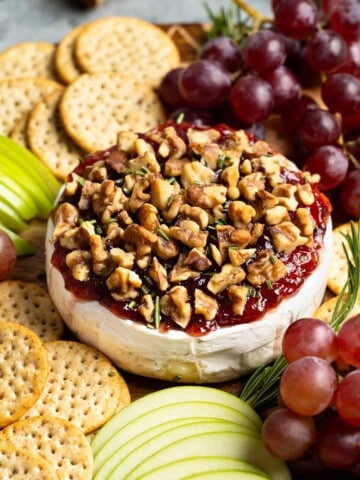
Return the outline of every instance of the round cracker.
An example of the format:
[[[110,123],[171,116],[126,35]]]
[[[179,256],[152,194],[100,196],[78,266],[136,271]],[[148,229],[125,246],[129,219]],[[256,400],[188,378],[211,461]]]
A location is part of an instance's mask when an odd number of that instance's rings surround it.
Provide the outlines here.
[[[26,148],[29,148],[27,136],[27,129],[28,115],[24,115],[16,124],[9,135],[11,139]]]
[[[0,445],[9,444],[34,452],[44,458],[52,467],[56,473],[59,480],[86,480],[92,478],[93,468],[93,458],[91,448],[88,441],[83,433],[72,423],[58,417],[44,416],[39,416],[20,420],[4,428],[0,433]]]
[[[100,72],[102,73],[84,74],[67,87],[62,95],[59,107],[62,122],[68,135],[86,152],[91,152],[104,149],[116,144],[118,132],[122,130],[139,131],[146,131],[152,128],[165,119],[163,108],[159,99],[152,89],[143,86],[130,77],[126,77],[122,74],[117,72]]]
[[[65,180],[70,172],[77,166],[84,153],[72,140],[66,133],[62,124],[58,108],[62,93],[60,89],[45,97],[35,106],[29,116],[27,131],[28,142],[31,149],[48,167],[57,178],[61,180]]]
[[[180,64],[180,56],[176,45],[170,37],[157,26],[137,18],[116,16],[99,19],[88,24],[79,34],[75,46],[75,53],[77,61],[83,71],[90,73],[102,71],[113,71],[124,72],[145,84],[153,86],[158,86],[165,73]]]
[[[3,51],[0,55],[0,79],[9,78],[34,77],[43,77],[53,79],[57,79],[54,66],[54,58],[55,48],[54,44],[46,42],[33,42],[29,41],[16,44]]]
[[[1,322],[0,328],[0,428],[5,426],[17,420],[33,406],[40,396],[46,383],[48,371],[47,353],[41,341],[37,335],[27,328],[22,325],[11,322]]]
[[[336,303],[338,299],[338,296],[329,299],[322,303],[318,309],[314,312],[314,317],[322,320],[330,324]],[[360,296],[356,302],[353,308],[349,313],[346,318],[347,319],[351,317],[360,313]]]
[[[344,250],[344,244],[346,248],[348,246],[343,234],[351,234],[351,223],[347,222],[336,227],[333,231],[333,252],[329,266],[327,286],[337,296],[341,291],[348,277],[348,268],[347,261]],[[351,258],[351,251],[350,254],[350,259]]]
[[[4,321],[16,322],[25,326],[31,330],[44,342],[62,338],[64,331],[64,323],[58,311],[52,301],[46,288],[32,282],[25,282],[17,280],[8,280],[0,283],[0,327]]]
[[[36,453],[25,449],[21,449],[11,445],[3,444],[5,445],[0,446],[0,479],[5,480],[58,480],[58,477],[54,471],[50,463],[48,462]]]
[[[77,39],[80,33],[84,29],[86,24],[81,24],[71,30],[64,36],[62,38],[56,48],[54,58],[55,67],[58,74],[62,81],[66,84],[72,83],[82,72],[76,60],[75,53],[75,47]]]
[[[25,414],[24,418],[41,415],[55,415],[70,421],[81,429],[85,433],[92,432],[104,424],[118,410],[130,403],[130,395],[127,385],[122,377],[107,357],[94,348],[76,341],[59,340],[43,344],[48,352],[49,372],[47,382],[39,399],[33,407]]]
[[[61,84],[53,80],[41,77],[30,77],[26,78],[13,78],[0,81],[0,135],[8,136],[15,127],[18,121],[28,114],[37,103],[44,97],[59,88],[64,88]]]

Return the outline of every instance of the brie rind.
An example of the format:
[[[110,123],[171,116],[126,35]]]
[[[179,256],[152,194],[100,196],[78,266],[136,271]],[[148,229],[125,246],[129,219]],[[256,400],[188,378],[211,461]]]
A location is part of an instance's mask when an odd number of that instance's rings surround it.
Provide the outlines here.
[[[199,337],[190,336],[186,332],[171,330],[161,333],[138,322],[120,318],[95,301],[85,301],[77,299],[65,286],[62,273],[52,265],[51,258],[54,250],[53,241],[54,223],[49,219],[46,240],[46,267],[48,287],[53,301],[70,329],[78,339],[97,348],[110,358],[119,368],[135,374],[153,378],[183,382],[202,383],[221,382],[237,378],[252,371],[257,367],[273,360],[281,353],[281,342],[283,334],[288,325],[298,318],[311,316],[322,300],[325,291],[328,268],[331,254],[332,228],[330,219],[323,240],[323,246],[319,251],[319,262],[312,274],[307,277],[299,290],[292,296],[282,300],[278,306],[264,315],[261,319],[249,323],[221,328]]]

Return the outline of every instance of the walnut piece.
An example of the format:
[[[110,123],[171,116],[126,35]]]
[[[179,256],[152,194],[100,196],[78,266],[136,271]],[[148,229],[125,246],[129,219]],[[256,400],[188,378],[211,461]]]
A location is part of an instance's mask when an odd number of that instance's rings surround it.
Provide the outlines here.
[[[282,262],[273,255],[272,252],[264,251],[259,254],[259,259],[249,264],[248,267],[247,280],[253,285],[261,285],[267,282],[275,282],[279,280],[284,277],[287,273],[287,269],[283,262]]]
[[[218,311],[219,306],[215,298],[208,295],[199,289],[195,289],[195,313],[201,315],[206,321],[210,321],[214,319]]]
[[[190,321],[192,313],[192,308],[190,303],[188,300],[188,294],[187,289],[183,286],[174,286],[161,298],[160,302],[160,306],[161,312],[165,315],[169,316],[174,322],[183,328],[186,328]]]

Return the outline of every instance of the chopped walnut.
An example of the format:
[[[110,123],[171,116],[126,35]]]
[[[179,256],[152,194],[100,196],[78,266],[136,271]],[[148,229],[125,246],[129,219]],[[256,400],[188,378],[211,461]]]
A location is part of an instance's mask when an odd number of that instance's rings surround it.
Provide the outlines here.
[[[253,285],[261,285],[267,282],[275,282],[286,276],[287,272],[287,269],[283,262],[282,262],[273,255],[272,252],[264,251],[259,253],[259,259],[249,264],[248,267],[247,280]]]
[[[219,307],[216,299],[208,295],[199,289],[195,289],[195,313],[201,315],[206,321],[210,321],[214,319],[218,311]]]
[[[171,259],[175,257],[179,254],[179,249],[177,243],[173,240],[168,240],[161,235],[158,235],[155,243],[153,246],[153,250],[156,255],[163,260],[167,260]]]
[[[127,252],[121,248],[117,247],[116,249],[115,247],[110,249],[110,254],[111,258],[117,265],[125,268],[132,269],[134,265],[135,256],[133,252]]]
[[[183,220],[179,224],[179,226],[173,226],[169,228],[169,237],[172,239],[177,240],[189,247],[205,247],[207,242],[208,232],[206,231],[201,231],[196,223],[192,221]]]
[[[135,141],[138,137],[138,135],[137,134],[127,130],[124,130],[119,132],[117,138],[117,146],[119,150],[129,153],[132,153],[134,150],[134,145]]]
[[[256,250],[255,248],[245,248],[229,247],[228,252],[229,259],[232,265],[237,266],[243,265],[246,262],[255,254]]]
[[[138,209],[138,217],[140,225],[142,226],[151,232],[155,233],[158,231],[159,227],[158,209],[153,205],[149,203],[145,203]]]
[[[242,227],[250,223],[256,214],[256,210],[251,206],[242,201],[234,201],[230,203],[228,211],[229,216],[233,223],[235,227]]]
[[[160,308],[162,313],[170,317],[170,319],[183,328],[185,328],[189,323],[191,319],[192,313],[192,308],[190,303],[188,300],[188,294],[187,289],[183,286],[174,286],[161,298],[160,303]]]
[[[217,206],[226,202],[226,194],[227,190],[225,186],[221,185],[214,184],[209,186],[203,186],[193,185],[186,188],[185,193],[185,199],[192,205],[197,206],[203,208],[213,208]]]
[[[313,218],[309,209],[304,207],[302,207],[297,209],[295,217],[296,217],[296,222],[300,229],[303,235],[310,237],[313,235],[315,227],[315,223]]]
[[[138,255],[142,256],[151,252],[152,246],[157,240],[157,235],[151,232],[145,228],[137,224],[130,224],[124,231],[124,240],[127,244],[132,245],[135,249]]]
[[[230,300],[232,304],[232,310],[234,314],[241,315],[243,314],[246,305],[248,292],[248,288],[245,286],[231,285],[228,290],[228,295]]]
[[[156,178],[151,182],[150,187],[151,202],[154,206],[160,210],[165,210],[168,206],[172,199],[175,191],[174,186],[164,179]]]
[[[184,262],[184,264],[197,271],[204,271],[208,270],[211,266],[212,264],[203,249],[194,248],[192,249],[191,249],[186,258]]]
[[[269,209],[265,212],[265,220],[266,224],[271,225],[275,225],[284,221],[289,220],[289,216],[287,208],[281,205],[278,205],[274,207]]]
[[[194,161],[192,162],[186,163],[183,167],[181,174],[181,182],[184,188],[188,187],[192,185],[208,185],[214,181],[215,177],[215,172],[198,161]]]
[[[295,225],[290,221],[286,221],[274,226],[270,227],[270,231],[274,246],[276,251],[288,253],[294,250],[297,246],[304,245],[308,242],[308,238],[301,235],[301,230]]]
[[[180,176],[183,169],[185,165],[186,164],[190,162],[191,161],[185,158],[175,158],[173,157],[168,159],[165,163],[164,168],[164,174],[167,178]]]
[[[230,263],[222,266],[220,273],[216,273],[213,275],[208,283],[207,287],[210,292],[214,294],[221,292],[231,285],[237,284],[241,282],[245,278],[246,274],[244,270],[240,266],[235,266]]]
[[[297,188],[296,195],[298,199],[302,205],[309,206],[313,204],[315,200],[314,194],[310,183],[304,183],[306,184],[298,185]]]
[[[183,139],[178,135],[177,136],[176,130],[172,127],[166,127],[164,131],[165,138],[160,145],[158,151],[159,155],[165,158],[168,157],[176,159],[183,157],[186,153],[187,149],[187,146]]]
[[[129,207],[130,211],[134,212],[138,210],[144,203],[149,203],[151,196],[146,191],[150,186],[148,179],[142,177],[134,184],[129,201]]]
[[[76,226],[78,223],[80,217],[78,209],[70,203],[66,202],[60,204],[55,213],[54,218],[54,237],[57,238],[61,237],[66,231]]]
[[[222,172],[221,177],[227,187],[227,193],[228,197],[232,200],[236,200],[240,195],[240,191],[238,187],[238,182],[240,177],[239,166],[239,161],[234,160],[231,166],[226,167]]]
[[[151,295],[150,294],[146,294],[142,296],[140,306],[139,304],[138,310],[139,312],[145,320],[145,321],[149,323],[153,321],[154,311],[155,313],[155,307],[153,299]]]
[[[189,218],[193,220],[199,225],[200,229],[204,229],[208,226],[209,220],[209,216],[207,212],[207,211],[202,208],[198,207],[194,207],[187,204],[183,204],[180,209],[180,213],[185,217],[183,218]]]
[[[265,175],[261,172],[254,172],[240,179],[238,186],[241,194],[246,200],[253,201],[255,200],[257,195],[261,190],[265,190]]]
[[[297,189],[296,185],[288,184],[280,184],[275,186],[272,192],[279,200],[279,204],[285,206],[289,211],[293,211],[298,207],[298,202],[295,196]]]
[[[161,264],[157,258],[158,257],[153,257],[153,258],[149,271],[149,275],[152,279],[160,291],[165,291],[168,289],[169,283],[167,277],[167,273],[165,267]]]
[[[171,283],[175,283],[187,280],[191,278],[196,278],[200,276],[200,271],[194,270],[190,268],[190,266],[185,263],[187,257],[185,253],[181,253],[178,258],[178,260],[175,265],[171,271],[169,275],[169,279]]]
[[[107,286],[111,292],[112,297],[116,300],[125,300],[135,298],[139,295],[136,289],[141,287],[142,281],[138,275],[133,271],[129,269],[121,267],[117,267],[109,277],[107,278],[106,283]]]
[[[179,213],[182,206],[185,202],[184,196],[183,194],[179,194],[174,196],[175,197],[169,200],[172,200],[168,202],[168,205],[166,209],[162,211],[162,216],[163,216],[165,220],[174,220],[177,216]]]
[[[74,250],[66,255],[65,261],[67,266],[71,269],[72,275],[76,280],[83,282],[88,280],[91,272],[92,258],[91,253],[86,250]]]

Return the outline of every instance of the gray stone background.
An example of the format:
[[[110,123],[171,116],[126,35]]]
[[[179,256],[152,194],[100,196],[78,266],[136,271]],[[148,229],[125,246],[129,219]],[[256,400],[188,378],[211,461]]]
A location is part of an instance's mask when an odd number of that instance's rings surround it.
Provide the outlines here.
[[[204,4],[208,4],[213,12],[217,12],[221,8],[227,8],[232,4],[231,0],[165,0],[106,0],[100,7],[89,9],[80,8],[77,0],[0,0],[0,51],[9,46],[22,41],[47,41],[56,43],[66,33],[76,25],[99,18],[112,15],[134,16],[155,23],[182,23],[203,22],[209,20]],[[270,0],[247,0],[249,5],[267,15],[271,13]]]

